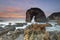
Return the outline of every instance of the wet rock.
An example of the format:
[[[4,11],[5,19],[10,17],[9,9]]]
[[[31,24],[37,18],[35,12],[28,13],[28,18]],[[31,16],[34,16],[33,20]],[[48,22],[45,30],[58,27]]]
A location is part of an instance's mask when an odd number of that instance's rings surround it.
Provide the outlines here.
[[[0,40],[14,40],[19,37],[20,33],[20,31],[18,30],[14,30],[16,31],[9,31],[8,33],[1,36],[0,35]]]
[[[56,31],[50,31],[49,33],[50,37],[49,35],[50,39],[51,40],[60,40],[60,32]]]
[[[27,25],[27,23],[16,23],[12,26],[17,27],[21,27],[25,25]]]
[[[9,29],[9,31],[14,31],[16,29],[13,25],[12,26],[10,22],[9,24],[5,26],[5,29]]]
[[[0,27],[0,32],[6,29],[4,29],[4,28]]]

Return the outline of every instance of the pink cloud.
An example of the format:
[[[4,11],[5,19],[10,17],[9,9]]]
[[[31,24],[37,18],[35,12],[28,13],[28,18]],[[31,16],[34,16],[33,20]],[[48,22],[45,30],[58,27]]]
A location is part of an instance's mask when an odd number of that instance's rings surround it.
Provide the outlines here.
[[[7,17],[18,18],[25,18],[25,11],[21,8],[12,7],[9,7],[5,8],[0,8],[4,11],[0,12],[0,17]]]

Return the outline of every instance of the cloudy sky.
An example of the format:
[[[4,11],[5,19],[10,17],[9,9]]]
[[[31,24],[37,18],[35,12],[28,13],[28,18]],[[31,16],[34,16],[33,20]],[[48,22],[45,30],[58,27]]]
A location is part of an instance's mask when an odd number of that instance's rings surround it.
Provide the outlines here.
[[[25,16],[27,10],[32,7],[37,7],[41,9],[45,12],[46,16],[49,16],[51,13],[56,12],[60,12],[60,0],[0,0],[0,17],[5,18],[10,18],[8,17],[15,18],[21,18],[25,19],[26,14]]]

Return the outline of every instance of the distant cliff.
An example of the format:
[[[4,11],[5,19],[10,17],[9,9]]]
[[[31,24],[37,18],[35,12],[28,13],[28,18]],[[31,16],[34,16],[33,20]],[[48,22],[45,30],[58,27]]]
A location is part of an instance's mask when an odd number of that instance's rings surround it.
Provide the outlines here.
[[[49,16],[48,17],[49,20],[53,20],[60,19],[60,12],[55,12],[53,13]]]

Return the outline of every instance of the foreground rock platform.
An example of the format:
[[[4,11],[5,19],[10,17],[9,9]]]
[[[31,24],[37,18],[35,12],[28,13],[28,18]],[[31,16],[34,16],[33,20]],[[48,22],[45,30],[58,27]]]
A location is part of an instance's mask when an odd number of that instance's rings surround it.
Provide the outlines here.
[[[24,31],[24,40],[49,40],[49,34],[45,29],[46,26],[48,26],[48,24],[31,24],[33,25],[29,25]]]

